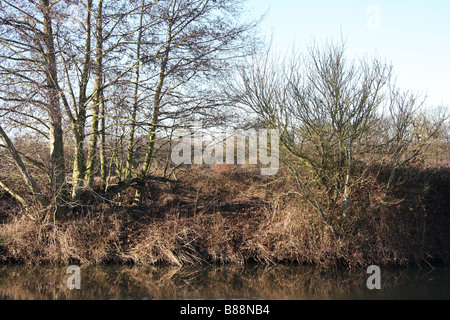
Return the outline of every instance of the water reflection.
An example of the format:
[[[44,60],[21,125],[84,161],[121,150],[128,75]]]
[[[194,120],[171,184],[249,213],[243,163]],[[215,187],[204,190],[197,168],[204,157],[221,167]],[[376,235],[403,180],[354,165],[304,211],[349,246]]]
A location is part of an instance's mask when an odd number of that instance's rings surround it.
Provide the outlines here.
[[[366,270],[322,269],[316,267],[294,266],[267,266],[257,265],[235,266],[168,267],[154,266],[149,267],[121,266],[81,267],[81,290],[68,290],[66,281],[70,275],[66,274],[66,267],[43,266],[39,267],[8,265],[0,265],[0,299],[42,300],[53,299],[171,299],[262,299],[273,300],[286,299],[290,300],[311,299],[450,299],[450,268],[434,269],[404,269],[382,270],[382,289],[371,291],[366,286],[367,275]]]

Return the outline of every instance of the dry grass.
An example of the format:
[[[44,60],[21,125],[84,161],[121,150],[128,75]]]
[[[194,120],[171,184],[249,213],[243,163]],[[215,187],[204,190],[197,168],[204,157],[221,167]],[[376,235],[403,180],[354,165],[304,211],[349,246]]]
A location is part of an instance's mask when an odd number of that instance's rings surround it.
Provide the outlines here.
[[[154,184],[150,187],[151,195],[143,207],[116,206],[111,204],[101,204],[93,208],[86,214],[75,215],[57,225],[40,225],[17,213],[10,214],[0,226],[0,259],[31,264],[45,263],[56,264],[78,263],[83,264],[128,263],[142,265],[165,264],[180,266],[210,263],[219,264],[243,264],[250,261],[272,264],[283,262],[293,262],[305,264],[366,266],[374,263],[380,265],[421,263],[434,261],[449,262],[450,252],[450,223],[448,214],[450,170],[442,167],[437,172],[409,169],[401,175],[406,181],[386,199],[391,201],[380,201],[381,193],[375,180],[371,190],[362,190],[356,196],[345,234],[336,235],[300,196],[290,193],[292,182],[283,172],[272,178],[262,177],[250,169],[216,167],[192,169],[180,173],[178,184]],[[123,203],[127,203],[127,193],[123,193]],[[3,206],[9,201],[3,199]]]

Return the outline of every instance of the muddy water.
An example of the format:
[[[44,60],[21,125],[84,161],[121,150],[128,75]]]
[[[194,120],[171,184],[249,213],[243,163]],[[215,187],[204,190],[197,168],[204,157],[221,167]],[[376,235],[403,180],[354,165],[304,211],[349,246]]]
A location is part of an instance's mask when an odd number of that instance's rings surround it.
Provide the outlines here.
[[[367,280],[370,276],[365,269],[325,269],[293,265],[273,266],[254,265],[238,266],[166,267],[105,266],[97,267],[81,267],[78,280],[75,273],[67,273],[67,267],[42,266],[36,267],[9,265],[0,265],[0,299],[42,300],[57,299],[65,300],[144,299],[161,299],[165,300],[184,299],[232,299],[297,300],[312,299],[316,300],[347,299],[450,299],[450,268],[400,269],[381,269],[380,278],[381,290],[368,290]],[[80,289],[68,290],[68,282],[72,285],[79,284]]]

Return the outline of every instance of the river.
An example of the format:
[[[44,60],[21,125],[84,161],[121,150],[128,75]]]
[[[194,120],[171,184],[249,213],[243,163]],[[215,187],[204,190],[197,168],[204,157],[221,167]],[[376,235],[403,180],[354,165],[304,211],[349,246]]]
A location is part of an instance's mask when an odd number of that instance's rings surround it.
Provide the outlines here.
[[[371,275],[364,269],[326,269],[318,267],[291,265],[272,266],[253,264],[242,266],[198,266],[182,267],[160,266],[86,266],[79,269],[79,278],[75,278],[76,273],[67,273],[67,267],[8,265],[0,265],[0,300],[60,300],[153,299],[164,300],[187,299],[212,299],[321,300],[362,299],[366,300],[381,299],[395,300],[399,299],[406,300],[450,299],[450,268],[408,268],[380,269],[380,277],[381,289],[368,289],[367,280]],[[68,284],[79,284],[80,289],[69,290]]]

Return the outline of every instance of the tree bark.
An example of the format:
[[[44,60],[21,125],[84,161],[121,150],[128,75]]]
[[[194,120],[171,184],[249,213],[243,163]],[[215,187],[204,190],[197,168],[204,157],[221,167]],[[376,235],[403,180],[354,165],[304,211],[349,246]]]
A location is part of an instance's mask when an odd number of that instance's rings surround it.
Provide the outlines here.
[[[142,0],[142,10],[140,16],[139,28],[138,35],[136,51],[136,67],[134,88],[133,105],[131,119],[131,124],[129,137],[128,142],[127,159],[126,166],[125,181],[128,182],[131,180],[132,173],[133,159],[134,149],[133,151],[134,144],[134,140],[136,124],[136,120],[138,105],[139,103],[138,98],[139,82],[140,76],[141,54],[141,46],[143,30],[142,28],[143,26],[144,2]]]
[[[80,89],[78,105],[78,110],[73,128],[75,144],[73,170],[72,200],[78,199],[85,176],[86,172],[84,145],[86,120],[87,89],[87,86],[89,79],[91,59],[91,20],[92,0],[87,0],[86,15],[85,50],[84,56],[83,67],[80,84]]]
[[[97,152],[97,147],[99,132],[98,128],[99,126],[99,110],[102,103],[103,95],[103,55],[103,37],[102,12],[103,0],[98,0],[96,24],[96,43],[97,41],[96,50],[95,78],[94,91],[94,98],[92,112],[92,118],[90,136],[88,155],[85,179],[87,186],[92,186],[95,174],[95,167]]]
[[[106,139],[105,116],[106,112],[105,107],[105,101],[102,93],[101,99],[100,102],[100,129],[99,133],[100,143],[100,151],[99,155],[100,159],[100,169],[101,177],[100,187],[101,191],[104,191],[106,186],[107,171],[106,158]]]
[[[46,62],[46,80],[48,104],[48,113],[50,121],[50,149],[51,171],[52,180],[51,187],[51,191],[52,205],[56,214],[56,218],[60,218],[64,213],[62,206],[62,198],[60,197],[65,179],[65,165],[62,120],[62,114],[60,106],[56,57],[52,27],[51,5],[48,0],[41,0],[41,8],[43,16],[43,33],[46,50],[45,54]]]
[[[163,88],[166,75],[166,71],[170,53],[172,37],[172,26],[170,23],[168,31],[168,37],[167,46],[164,52],[162,59],[159,78],[158,84],[155,92],[154,99],[154,108],[153,112],[152,121],[149,131],[149,137],[146,155],[144,164],[141,171],[140,178],[141,183],[139,183],[136,189],[134,204],[140,204],[142,200],[142,193],[148,173],[153,157],[155,140],[156,138],[156,131],[158,126],[160,114],[162,88]]]

